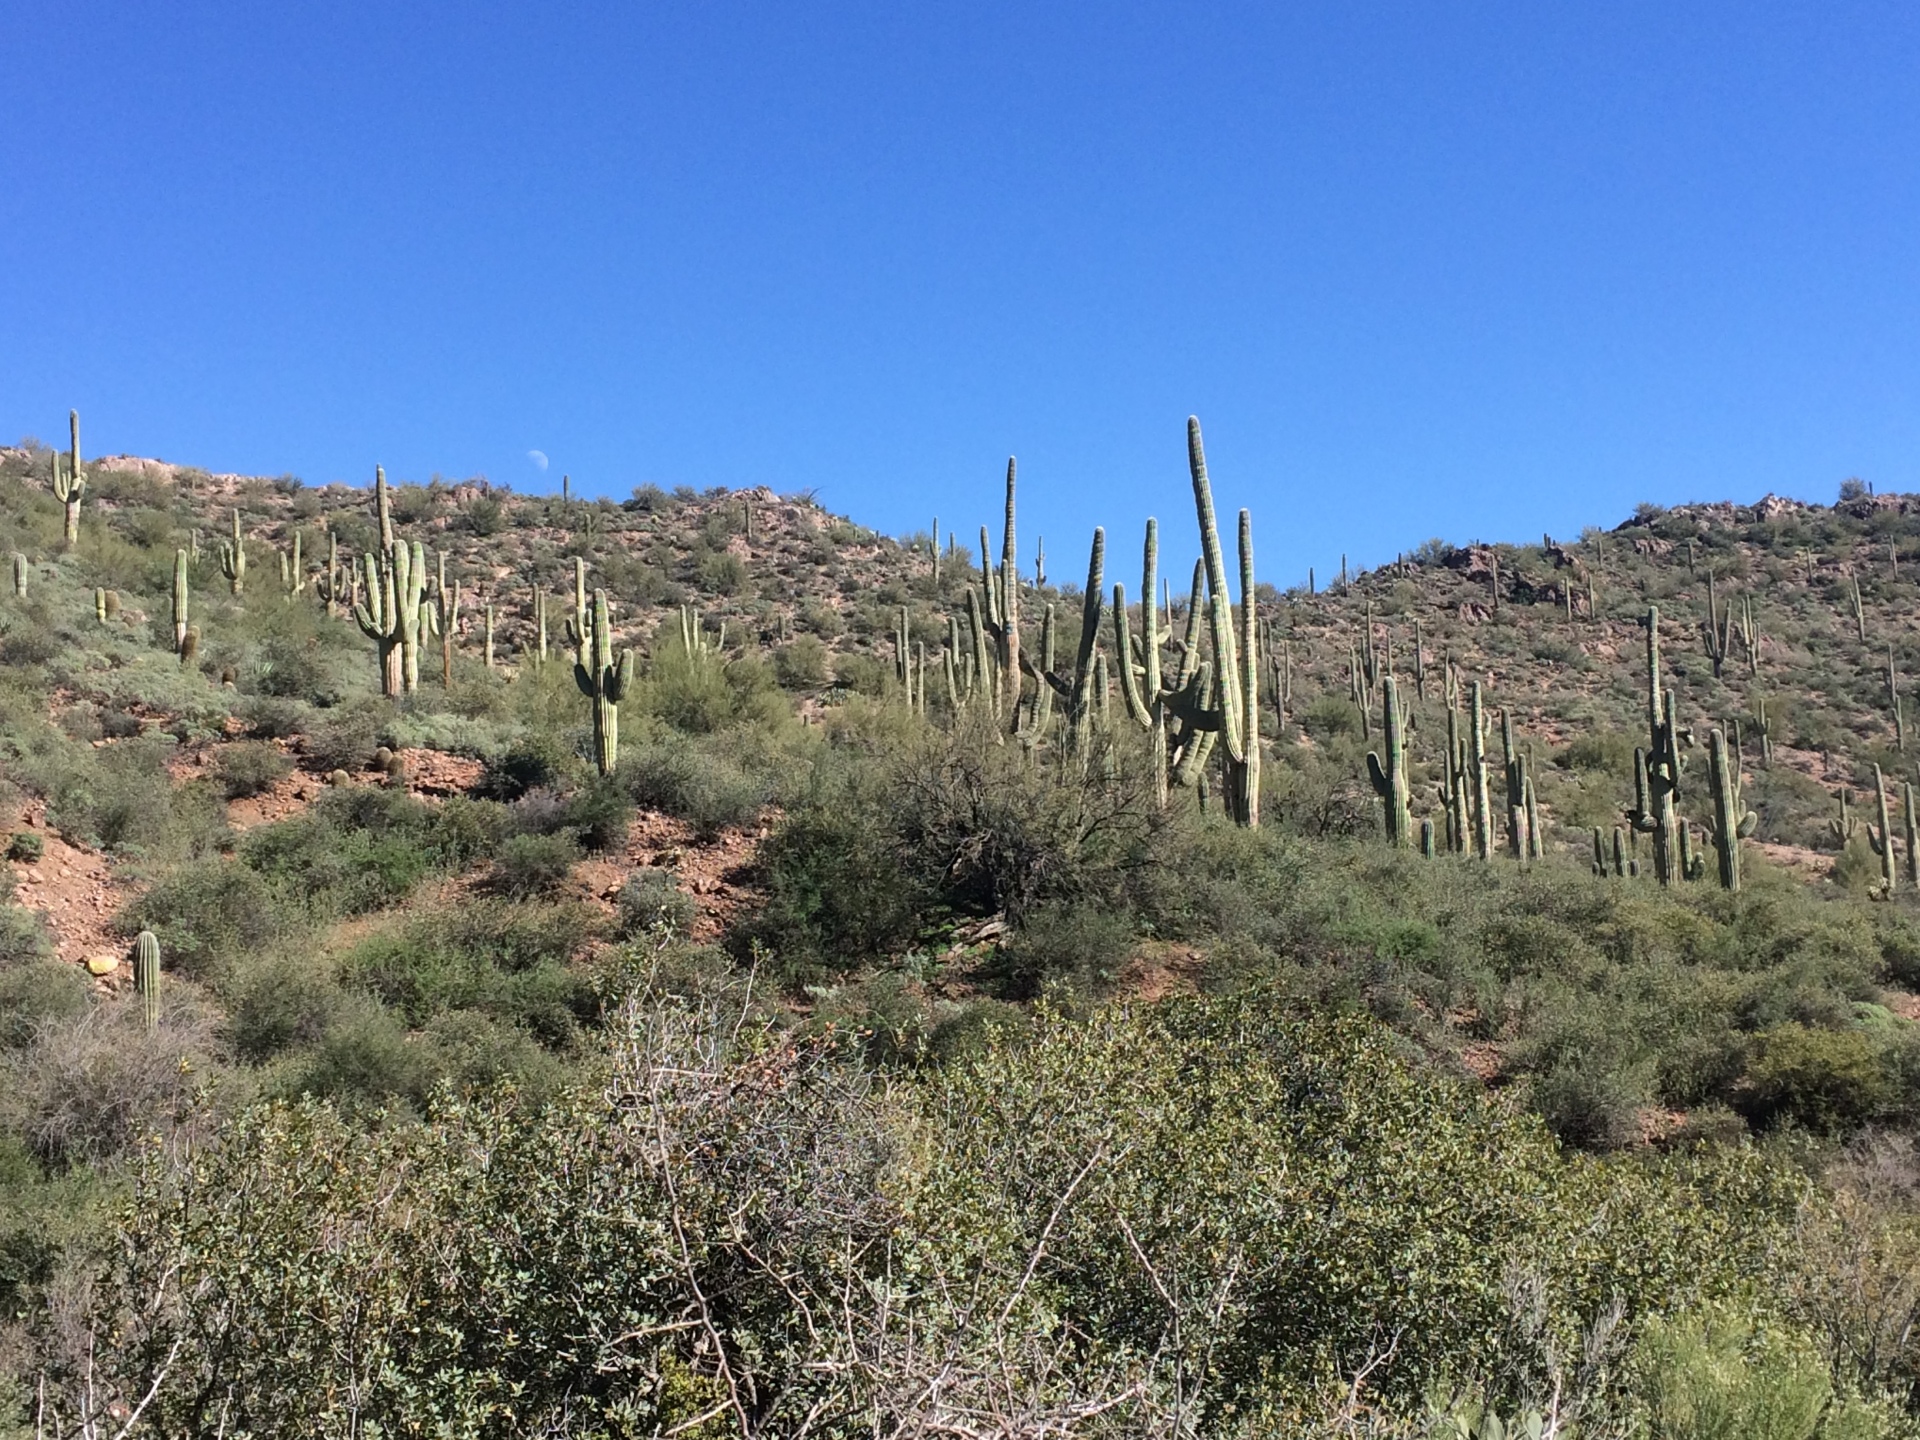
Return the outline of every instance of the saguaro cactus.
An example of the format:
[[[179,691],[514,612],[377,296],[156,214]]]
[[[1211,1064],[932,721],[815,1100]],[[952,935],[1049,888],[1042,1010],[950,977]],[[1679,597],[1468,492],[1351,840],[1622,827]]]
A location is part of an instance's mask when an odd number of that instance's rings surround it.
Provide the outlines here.
[[[1159,615],[1155,602],[1158,538],[1157,519],[1147,519],[1143,553],[1140,662],[1136,671],[1124,584],[1116,582],[1112,590],[1116,654],[1123,700],[1130,718],[1150,734],[1149,746],[1157,804],[1164,808],[1168,802],[1168,696],[1163,687]]]
[[[363,555],[363,598],[354,607],[355,618],[364,634],[376,641],[384,695],[395,696],[418,689],[418,656],[425,578],[425,557],[422,543],[395,540],[386,556]]]
[[[63,468],[62,458],[56,450],[52,457],[51,485],[55,497],[62,502],[64,509],[63,541],[68,548],[76,543],[80,507],[87,480],[81,465],[78,416],[76,411],[70,411],[70,453]]]
[[[23,598],[27,595],[29,567],[27,558],[22,552],[14,552],[12,556],[12,574],[13,592],[16,598]]]
[[[1218,534],[1199,421],[1188,417],[1188,449],[1210,604],[1211,633],[1219,691],[1219,743],[1223,749],[1224,803],[1234,822],[1249,828],[1258,827],[1260,763],[1257,642],[1258,629],[1250,512],[1240,510],[1238,542],[1241,586],[1240,635],[1236,644],[1233,610]]]
[[[1409,795],[1403,734],[1403,712],[1400,704],[1396,679],[1390,674],[1382,678],[1383,739],[1384,761],[1380,752],[1369,752],[1367,758],[1369,775],[1376,794],[1382,802],[1384,832],[1389,844],[1398,849],[1408,848],[1411,836]]]
[[[142,1002],[144,1028],[149,1035],[157,1029],[159,1014],[159,991],[161,967],[161,949],[157,938],[151,930],[142,930],[137,937],[134,949],[134,969],[135,989]]]
[[[302,555],[302,534],[296,527],[292,537],[290,551],[276,551],[283,597],[290,602],[304,592],[308,583]]]
[[[1908,885],[1912,888],[1920,888],[1920,815],[1916,815],[1914,785],[1910,782],[1903,784],[1903,823],[1905,846],[1905,868]]]
[[[221,544],[221,561],[222,573],[229,579],[232,595],[236,596],[243,594],[247,561],[239,513],[236,508],[231,515],[231,539]]]
[[[1874,765],[1878,826],[1867,825],[1870,848],[1880,862],[1881,880],[1877,888],[1880,899],[1890,897],[1897,888],[1898,879],[1896,849],[1892,836],[1886,783],[1880,765]]]
[[[1904,718],[1893,646],[1889,643],[1886,671],[1886,688],[1895,734],[1897,751],[1904,754],[1905,744]]]
[[[1734,625],[1734,617],[1731,601],[1722,609],[1717,602],[1713,572],[1709,568],[1707,615],[1701,626],[1705,651],[1716,679],[1721,677],[1725,661],[1731,648]]]
[[[383,467],[376,466],[375,494],[380,548],[382,554],[389,552],[395,539],[391,512],[390,495]]]
[[[1083,602],[1082,626],[1071,677],[1054,673],[1050,638],[1043,636],[1043,653],[1039,666],[1027,658],[1022,665],[1035,679],[1037,690],[1032,714],[1037,722],[1043,714],[1040,703],[1043,693],[1048,691],[1066,701],[1070,741],[1077,750],[1085,746],[1090,727],[1104,580],[1104,529],[1096,527],[1091,545],[1089,567]],[[1053,612],[1050,604],[1046,613],[1046,629],[1051,632]]]
[[[459,581],[447,581],[445,574],[445,558],[443,554],[439,560],[438,572],[433,601],[433,621],[441,641],[442,674],[443,688],[452,688],[454,637],[458,623],[461,593]]]
[[[1723,732],[1716,726],[1709,735],[1709,778],[1714,800],[1714,813],[1708,829],[1715,848],[1719,883],[1724,890],[1740,890],[1740,841],[1754,832],[1758,818],[1743,806],[1737,761],[1732,758]]]
[[[1530,857],[1527,801],[1529,786],[1526,758],[1516,748],[1510,711],[1503,709],[1500,714],[1503,755],[1503,775],[1505,780],[1508,848],[1510,856],[1517,861],[1525,861]]]
[[[1837,819],[1832,819],[1827,822],[1828,828],[1843,849],[1850,843],[1858,828],[1858,820],[1850,813],[1850,793],[1844,789],[1839,793],[1838,802],[1839,813]]]
[[[618,762],[618,707],[632,681],[632,650],[623,650],[616,666],[611,639],[609,608],[604,590],[595,590],[592,602],[591,634],[582,638],[575,670],[576,683],[583,694],[594,702],[593,723],[596,765],[601,775],[612,774]]]
[[[994,647],[994,676],[1002,691],[991,698],[1010,728],[1018,727],[1022,673],[1019,624],[1019,584],[1016,537],[1016,461],[1010,456],[1006,472],[1004,527],[1001,561],[997,577],[992,563],[988,527],[981,526],[981,551],[982,573],[980,623]]]
[[[328,556],[325,570],[316,582],[317,590],[325,604],[326,612],[330,617],[338,615],[343,607],[352,605],[354,577],[352,566],[340,563],[337,534],[328,533]]]
[[[189,558],[186,549],[176,549],[172,583],[172,615],[175,651],[184,663],[187,658],[186,642],[189,625]]]
[[[1469,734],[1467,738],[1467,769],[1473,838],[1473,853],[1477,859],[1489,860],[1491,856],[1492,831],[1486,748],[1486,725],[1481,681],[1475,680],[1470,687],[1469,716]]]
[[[1662,688],[1660,675],[1659,614],[1657,607],[1649,607],[1645,623],[1647,639],[1649,747],[1636,750],[1636,802],[1626,815],[1635,832],[1652,836],[1656,877],[1664,887],[1673,884],[1678,868],[1675,816],[1680,774],[1674,696]]]

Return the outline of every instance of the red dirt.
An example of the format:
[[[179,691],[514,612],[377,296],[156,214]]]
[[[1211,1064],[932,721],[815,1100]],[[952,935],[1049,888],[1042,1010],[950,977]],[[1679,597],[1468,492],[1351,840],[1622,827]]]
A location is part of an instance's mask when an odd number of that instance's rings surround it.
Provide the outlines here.
[[[110,919],[126,899],[126,891],[116,883],[106,858],[98,852],[72,845],[47,827],[43,803],[35,801],[9,826],[9,833],[24,830],[37,834],[44,846],[42,858],[37,862],[14,861],[18,904],[41,915],[53,936],[58,959],[82,965],[92,958],[124,960],[125,943],[111,930]]]
[[[1133,1000],[1154,1003],[1173,996],[1196,995],[1198,976],[1205,964],[1205,957],[1200,951],[1166,942],[1143,941],[1123,966],[1118,979],[1118,990],[1121,995]]]
[[[680,889],[693,898],[698,910],[691,937],[702,944],[717,940],[754,899],[748,881],[760,841],[770,832],[771,815],[749,830],[728,830],[709,842],[696,841],[691,825],[658,812],[642,811],[632,822],[625,845],[617,856],[591,858],[578,867],[575,877],[588,896],[612,908],[630,872],[649,867],[671,870]]]

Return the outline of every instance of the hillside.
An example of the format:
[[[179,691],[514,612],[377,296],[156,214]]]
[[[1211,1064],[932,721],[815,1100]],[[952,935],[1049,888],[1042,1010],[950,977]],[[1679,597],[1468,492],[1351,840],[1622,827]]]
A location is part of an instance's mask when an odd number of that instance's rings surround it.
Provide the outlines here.
[[[1903,696],[1920,664],[1920,496],[1682,506],[1540,544],[1423,542],[1390,567],[1245,593],[1226,533],[1217,617],[1199,578],[1142,576],[1130,521],[1075,578],[993,575],[947,536],[888,540],[799,496],[643,489],[624,502],[523,496],[481,485],[326,486],[26,447],[0,450],[0,548],[18,557],[0,608],[0,1180],[5,1404],[50,1383],[79,1425],[95,1337],[114,1334],[113,1404],[155,1395],[155,1433],[204,1433],[233,1406],[239,1433],[329,1433],[360,1418],[273,1375],[282,1352],[376,1394],[384,1433],[777,1434],[856,1433],[852,1414],[888,1414],[891,1434],[1472,1434],[1486,1404],[1567,1435],[1655,1434],[1671,1388],[1793,1376],[1819,1434],[1906,1434],[1920,1368],[1920,1167],[1904,1134],[1920,1115],[1920,903]],[[1671,723],[1675,875],[1655,878],[1662,731],[1648,723],[1648,617],[1654,610]],[[380,1356],[347,1356],[337,1304],[362,1291]],[[1475,689],[1485,707],[1485,817],[1466,803]],[[1194,501],[1174,486],[1160,522],[1184,538]],[[902,1312],[872,1267],[898,1246]],[[133,963],[140,932],[158,942],[159,980]],[[1008,520],[1014,495],[990,485],[978,510]],[[358,1237],[310,1254],[311,1230]]]

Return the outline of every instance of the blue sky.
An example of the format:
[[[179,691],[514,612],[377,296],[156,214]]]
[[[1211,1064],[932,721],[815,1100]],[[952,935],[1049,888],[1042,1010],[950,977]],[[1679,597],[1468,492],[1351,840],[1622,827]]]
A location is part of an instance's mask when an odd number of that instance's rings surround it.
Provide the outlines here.
[[[1619,520],[1637,503],[1789,493],[1826,501],[1844,476],[1920,490],[1920,13],[1900,4],[1010,5],[108,5],[10,0],[0,22],[15,81],[0,118],[0,435],[60,435],[68,406],[82,409],[88,447],[320,482],[436,473],[623,496],[639,483],[817,488],[824,502],[888,532],[994,518],[1005,456],[1021,457],[1024,537],[1046,535],[1053,574],[1072,574],[1095,522],[1131,557],[1146,513],[1187,534],[1183,419],[1202,416],[1221,505],[1253,506],[1263,579],[1386,559],[1429,536],[1525,539]]]

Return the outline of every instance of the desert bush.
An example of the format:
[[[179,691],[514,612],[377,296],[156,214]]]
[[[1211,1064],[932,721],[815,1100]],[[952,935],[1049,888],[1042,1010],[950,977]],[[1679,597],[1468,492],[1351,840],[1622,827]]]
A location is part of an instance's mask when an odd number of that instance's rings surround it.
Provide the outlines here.
[[[228,800],[258,795],[270,789],[292,772],[292,762],[279,748],[265,741],[235,743],[225,747],[219,752],[213,768],[214,779]]]
[[[521,834],[512,836],[501,843],[495,857],[489,884],[499,893],[511,899],[522,899],[550,895],[565,885],[580,854],[578,846],[571,836],[559,834]]]
[[[163,1005],[160,1029],[145,1033],[137,1001],[117,1000],[92,1005],[65,1018],[44,1017],[25,1044],[0,1055],[0,1126],[21,1137],[45,1165],[60,1167],[119,1156],[149,1128],[188,1114],[194,1103],[192,1075],[210,1069],[211,1027],[191,1000],[175,987]]]
[[[710,838],[725,829],[747,824],[754,819],[770,797],[768,783],[725,756],[724,747],[704,745],[674,736],[649,743],[627,747],[618,775],[635,804],[688,821],[702,838]]]
[[[74,1021],[89,1008],[89,987],[84,973],[79,967],[51,961],[49,947],[40,954],[0,958],[0,1049],[16,1049],[31,1043],[42,1024]]]
[[[1565,1160],[1536,1129],[1408,1066],[1371,1027],[1282,1020],[1267,1006],[1181,1003],[1060,1023],[887,1091],[870,1086],[831,1044],[810,1045],[709,1002],[661,1003],[626,1016],[606,1093],[573,1093],[539,1110],[507,1098],[442,1103],[426,1125],[363,1127],[314,1102],[256,1111],[198,1166],[170,1167],[158,1150],[138,1169],[95,1323],[118,1323],[123,1343],[99,1349],[93,1381],[105,1398],[144,1393],[164,1359],[174,1359],[150,1411],[158,1429],[174,1429],[214,1385],[235,1426],[328,1431],[351,1393],[358,1416],[398,1432],[511,1395],[513,1425],[612,1420],[669,1430],[724,1402],[723,1374],[755,1396],[753,1425],[787,1434],[809,1413],[991,1419],[991,1433],[1164,1434],[1194,1434],[1299,1433],[1328,1377],[1369,1364],[1371,1405],[1412,1418],[1462,1355],[1475,1355],[1489,1404],[1514,1401],[1542,1344],[1576,1345],[1601,1305],[1618,1304],[1628,1323],[1729,1298],[1757,1277],[1805,1187],[1751,1158],[1630,1167]],[[311,1072],[338,1092],[402,1094],[405,1042],[360,1026],[361,1048]],[[433,1035],[439,1053],[499,1054],[499,1033],[450,1017]],[[707,1337],[634,1318],[698,1313],[701,1303],[730,1317]],[[1707,1193],[1741,1208],[1743,1229],[1719,1230],[1698,1203]],[[860,1258],[883,1250],[894,1280],[883,1287]],[[196,1306],[114,1304],[187,1292]],[[1516,1256],[1531,1268],[1522,1302],[1508,1273]],[[1650,1361],[1643,1374],[1690,1375],[1686,1365]],[[1063,1313],[1085,1343],[1057,1343]],[[323,1356],[292,1374],[287,1353]]]
[[[626,938],[640,937],[661,928],[680,937],[689,934],[697,912],[693,899],[678,887],[669,871],[651,868],[633,871],[624,883],[618,897],[619,931]]]
[[[829,677],[829,652],[821,640],[811,635],[803,635],[783,646],[774,655],[774,670],[780,684],[787,689],[798,690],[816,689],[826,684]]]
[[[189,976],[212,976],[230,960],[259,952],[287,927],[287,918],[265,880],[247,865],[211,860],[182,865],[128,905],[118,923],[127,936],[148,928],[160,939],[167,968]]]
[[[1756,1123],[1764,1125],[1789,1121],[1821,1133],[1850,1132],[1882,1112],[1895,1100],[1893,1078],[1886,1063],[1885,1042],[1863,1029],[1823,1030],[1788,1024],[1759,1035],[1746,1073],[1747,1091],[1740,1098],[1743,1107]]]

